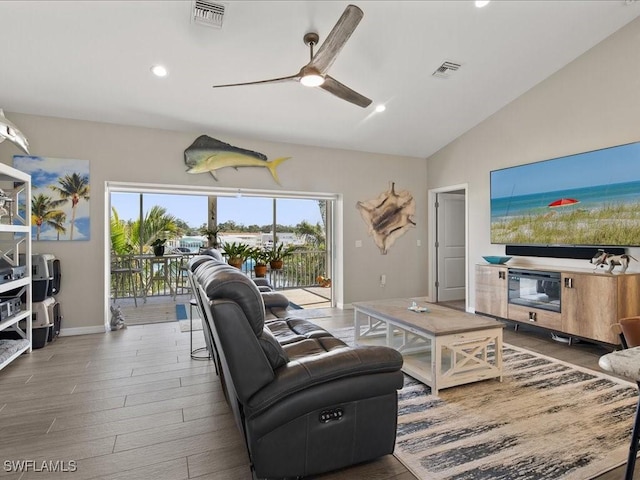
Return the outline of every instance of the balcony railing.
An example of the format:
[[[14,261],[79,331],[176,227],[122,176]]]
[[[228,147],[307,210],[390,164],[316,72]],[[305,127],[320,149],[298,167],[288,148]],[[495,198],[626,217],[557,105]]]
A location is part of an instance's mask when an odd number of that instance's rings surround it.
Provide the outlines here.
[[[169,254],[159,257],[151,255],[112,255],[112,270],[117,267],[121,273],[111,275],[111,287],[112,299],[117,294],[117,298],[132,298],[135,292],[136,298],[141,298],[161,296],[174,296],[190,292],[186,267],[190,259],[197,253],[191,254]],[[284,260],[284,267],[280,270],[268,269],[266,276],[275,289],[283,289],[312,287],[321,285],[320,277],[327,277],[327,252],[319,250],[306,250],[295,252]],[[250,277],[255,277],[252,260],[248,259],[242,266],[241,270]],[[121,275],[128,277],[123,279]]]
[[[301,288],[306,287],[320,286],[319,277],[327,277],[327,252],[322,250],[302,250],[293,253],[292,256],[288,257],[284,260],[284,264],[282,270],[273,270],[269,266],[266,277],[275,289]],[[256,274],[253,270],[253,262],[250,258],[242,266],[243,272],[253,278]]]

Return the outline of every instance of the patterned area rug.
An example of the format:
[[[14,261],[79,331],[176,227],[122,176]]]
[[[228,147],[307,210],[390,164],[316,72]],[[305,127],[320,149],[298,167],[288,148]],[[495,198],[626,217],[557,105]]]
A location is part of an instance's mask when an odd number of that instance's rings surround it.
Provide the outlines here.
[[[586,480],[610,470],[626,462],[638,391],[634,384],[601,373],[578,367],[510,345],[505,345],[503,350],[505,375],[502,383],[492,380],[441,390],[438,396],[432,396],[429,387],[405,376],[405,386],[399,393],[398,431],[394,455],[420,479],[495,480],[527,479],[534,480]],[[352,328],[333,332],[339,337],[352,344]]]

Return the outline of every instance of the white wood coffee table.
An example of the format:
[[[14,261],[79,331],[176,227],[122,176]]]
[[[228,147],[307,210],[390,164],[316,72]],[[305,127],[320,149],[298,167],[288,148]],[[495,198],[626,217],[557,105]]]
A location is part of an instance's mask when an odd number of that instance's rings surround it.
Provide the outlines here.
[[[423,298],[396,299],[354,303],[354,342],[358,345],[384,345],[394,348],[403,354],[403,372],[430,386],[434,395],[441,389],[483,380],[497,378],[502,381],[503,370],[502,355],[503,324],[490,318],[478,316],[429,303]],[[423,313],[414,312],[407,308],[414,302],[420,307],[426,307],[430,311]]]

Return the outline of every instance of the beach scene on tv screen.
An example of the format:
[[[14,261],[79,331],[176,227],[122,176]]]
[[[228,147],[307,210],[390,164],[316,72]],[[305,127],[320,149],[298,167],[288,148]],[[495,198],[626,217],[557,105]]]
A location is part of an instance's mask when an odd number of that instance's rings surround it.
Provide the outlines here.
[[[491,172],[491,242],[498,244],[618,246],[640,246],[640,142],[629,144],[498,170]]]

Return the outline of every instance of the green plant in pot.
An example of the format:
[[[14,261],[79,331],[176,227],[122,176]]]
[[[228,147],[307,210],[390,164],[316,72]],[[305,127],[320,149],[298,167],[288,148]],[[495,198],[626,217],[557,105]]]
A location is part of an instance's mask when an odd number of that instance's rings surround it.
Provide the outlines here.
[[[248,255],[250,248],[249,246],[243,243],[239,242],[228,242],[223,245],[223,250],[227,258],[228,264],[233,266],[239,269],[241,268]]]
[[[268,256],[267,260],[269,261],[271,269],[274,270],[279,270],[283,268],[284,258],[291,257],[296,249],[296,247],[292,245],[286,246],[282,243],[280,243],[271,250],[267,251]]]
[[[163,256],[165,251],[165,246],[167,239],[162,239],[158,238],[151,243],[151,244],[155,256]]]
[[[267,270],[267,264],[269,257],[269,253],[261,248],[256,247],[250,249],[248,253],[248,257],[254,260],[254,271],[256,277],[265,277]]]

